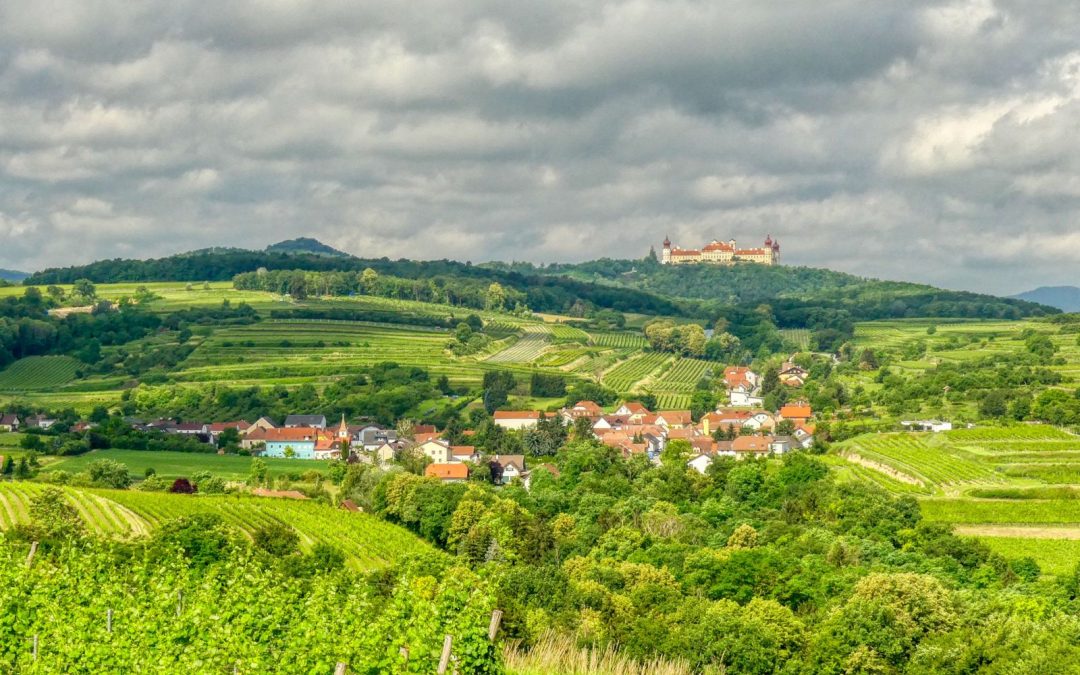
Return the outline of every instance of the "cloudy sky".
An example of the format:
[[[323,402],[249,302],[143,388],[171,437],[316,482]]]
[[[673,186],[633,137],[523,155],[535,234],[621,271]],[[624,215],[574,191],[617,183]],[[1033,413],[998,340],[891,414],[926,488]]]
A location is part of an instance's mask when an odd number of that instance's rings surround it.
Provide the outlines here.
[[[1080,283],[1080,7],[1074,0],[978,0],[888,3],[847,0],[672,0],[507,2],[491,0],[218,0],[3,0],[0,17],[0,266],[28,270],[107,257],[146,257],[213,245],[261,246],[285,238],[310,235],[361,256],[569,261],[605,256],[639,257],[666,235],[687,248],[714,237],[755,243],[769,233],[781,240],[786,262],[1007,294],[1045,283]]]

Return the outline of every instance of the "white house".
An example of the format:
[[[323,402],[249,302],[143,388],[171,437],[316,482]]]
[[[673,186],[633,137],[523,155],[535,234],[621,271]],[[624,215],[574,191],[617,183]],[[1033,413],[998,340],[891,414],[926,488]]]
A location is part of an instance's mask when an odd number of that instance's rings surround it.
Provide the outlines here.
[[[744,385],[740,384],[730,390],[729,395],[730,405],[736,407],[758,407],[763,405],[764,399],[753,390]]]
[[[510,483],[513,479],[522,477],[526,473],[524,455],[495,455],[492,460],[501,467],[501,484]]]
[[[693,457],[687,462],[688,466],[698,471],[699,473],[704,474],[713,461],[712,458],[707,455],[699,454]]]
[[[505,429],[514,430],[536,428],[541,418],[541,413],[537,411],[495,411],[493,417],[496,425]]]
[[[934,433],[938,433],[952,430],[953,426],[951,422],[945,422],[937,420],[915,420],[913,421],[902,421],[901,425],[906,428],[913,431],[928,431]]]
[[[434,440],[429,440],[419,444],[418,448],[420,452],[430,459],[432,463],[441,464],[454,462],[450,444],[444,440],[438,439]]]

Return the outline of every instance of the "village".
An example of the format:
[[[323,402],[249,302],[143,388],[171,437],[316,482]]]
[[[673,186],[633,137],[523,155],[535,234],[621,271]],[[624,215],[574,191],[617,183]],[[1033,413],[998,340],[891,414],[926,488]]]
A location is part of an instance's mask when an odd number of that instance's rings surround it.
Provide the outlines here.
[[[493,425],[509,433],[525,433],[544,424],[558,423],[579,438],[590,438],[619,451],[625,458],[640,456],[657,465],[666,447],[673,441],[685,441],[689,449],[688,465],[703,474],[717,457],[741,459],[777,455],[793,450],[810,448],[814,442],[813,410],[804,400],[787,403],[774,413],[762,408],[761,377],[747,366],[730,366],[723,372],[728,402],[694,420],[690,410],[651,410],[639,401],[627,400],[607,410],[592,400],[581,400],[555,411],[519,410],[495,410],[490,418]],[[485,455],[475,445],[453,444],[435,426],[404,422],[393,427],[372,423],[350,424],[343,414],[339,420],[328,420],[325,415],[290,414],[280,422],[267,418],[213,422],[160,419],[151,421],[127,420],[133,429],[142,432],[186,436],[219,449],[229,445],[244,454],[266,458],[358,462],[383,466],[397,462],[409,455],[423,459],[425,476],[447,482],[468,481],[473,468],[483,463],[490,467],[492,483],[505,484],[519,478],[527,487],[532,473],[525,454]],[[17,431],[28,428],[49,429],[56,421],[40,414],[22,419],[11,413],[0,416],[0,431]],[[794,388],[804,384],[808,372],[790,361],[784,363],[779,375],[781,383]],[[77,433],[88,432],[95,424],[81,420],[69,429]],[[477,432],[466,428],[459,434],[466,439]],[[553,464],[543,464],[548,471],[558,473]]]

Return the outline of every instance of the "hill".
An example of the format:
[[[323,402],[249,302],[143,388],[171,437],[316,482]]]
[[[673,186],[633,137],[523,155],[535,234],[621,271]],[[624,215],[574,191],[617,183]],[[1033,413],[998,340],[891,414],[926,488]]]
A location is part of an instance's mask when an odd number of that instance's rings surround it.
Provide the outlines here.
[[[20,282],[30,275],[24,272],[6,269],[0,269],[0,280],[15,282]]]
[[[268,246],[265,250],[272,253],[278,252],[285,253],[300,253],[318,255],[322,256],[351,258],[351,254],[346,253],[325,244],[315,239],[306,237],[302,237],[283,241]]]
[[[1031,302],[1034,302],[1054,307],[1066,312],[1080,312],[1080,288],[1073,286],[1043,286],[1011,297]]]

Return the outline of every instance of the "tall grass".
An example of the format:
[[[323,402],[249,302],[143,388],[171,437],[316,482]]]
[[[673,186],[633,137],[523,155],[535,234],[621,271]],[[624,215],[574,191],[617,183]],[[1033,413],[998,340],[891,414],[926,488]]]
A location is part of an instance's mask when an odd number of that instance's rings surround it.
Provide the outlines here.
[[[690,666],[683,661],[662,659],[640,662],[622,655],[613,647],[609,646],[603,650],[578,648],[570,637],[550,633],[545,635],[530,649],[526,649],[517,644],[508,645],[504,653],[506,671],[513,675],[546,675],[551,674],[574,675],[688,675],[692,672]],[[714,671],[720,675],[723,671]]]

